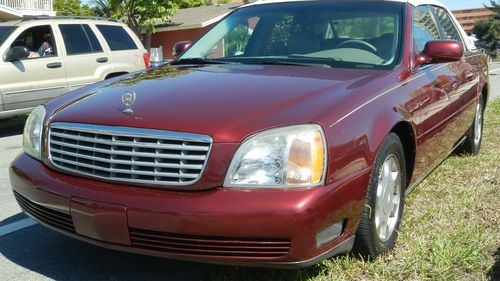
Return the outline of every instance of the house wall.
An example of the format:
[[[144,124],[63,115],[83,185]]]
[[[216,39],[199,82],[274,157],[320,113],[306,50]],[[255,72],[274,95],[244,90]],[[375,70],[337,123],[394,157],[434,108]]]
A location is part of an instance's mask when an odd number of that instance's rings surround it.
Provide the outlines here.
[[[208,30],[212,26],[208,26],[203,28],[187,29],[167,31],[157,32],[152,35],[151,47],[156,48],[162,45],[163,47],[163,55],[165,60],[169,60],[173,59],[172,53],[172,49],[175,43],[182,41],[194,41],[201,35]]]

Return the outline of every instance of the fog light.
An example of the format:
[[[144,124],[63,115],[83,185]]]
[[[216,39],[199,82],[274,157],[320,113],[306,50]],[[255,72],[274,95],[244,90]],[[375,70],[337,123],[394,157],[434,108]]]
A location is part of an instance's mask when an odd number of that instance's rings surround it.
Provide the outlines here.
[[[317,246],[318,248],[332,241],[336,238],[339,237],[342,233],[345,219],[344,221],[339,222],[328,227],[317,234],[316,237]]]

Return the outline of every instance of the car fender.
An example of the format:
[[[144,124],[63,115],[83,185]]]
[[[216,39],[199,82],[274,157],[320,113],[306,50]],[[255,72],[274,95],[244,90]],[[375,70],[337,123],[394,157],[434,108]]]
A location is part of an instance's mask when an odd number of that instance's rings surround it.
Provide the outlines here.
[[[327,184],[335,181],[344,180],[347,176],[368,170],[370,171],[377,154],[386,136],[401,122],[405,122],[410,125],[413,132],[413,139],[416,135],[415,124],[410,113],[404,107],[406,97],[394,89],[384,95],[380,95],[359,107],[354,109],[328,127],[326,134],[329,138],[329,150],[330,160],[328,168]]]

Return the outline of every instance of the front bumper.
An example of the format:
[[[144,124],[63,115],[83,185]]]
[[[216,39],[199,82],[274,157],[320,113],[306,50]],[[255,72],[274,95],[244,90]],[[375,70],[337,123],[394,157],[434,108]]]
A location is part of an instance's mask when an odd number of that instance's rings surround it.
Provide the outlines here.
[[[246,190],[221,188],[207,191],[191,192],[168,191],[108,183],[69,175],[54,171],[28,156],[22,153],[13,163],[10,170],[11,183],[17,199],[24,211],[46,226],[78,239],[107,248],[143,254],[206,262],[253,266],[300,267],[311,265],[331,256],[350,251],[362,208],[369,176],[368,169],[342,182],[318,188],[281,190],[273,189],[262,189]],[[325,245],[317,246],[316,234],[333,224],[344,221],[342,235]]]

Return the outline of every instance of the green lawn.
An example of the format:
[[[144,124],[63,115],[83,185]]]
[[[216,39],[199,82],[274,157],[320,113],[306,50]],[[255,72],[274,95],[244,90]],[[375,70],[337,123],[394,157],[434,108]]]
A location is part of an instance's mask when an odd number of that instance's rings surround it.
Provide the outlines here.
[[[451,156],[408,196],[401,231],[396,248],[383,257],[371,262],[364,261],[348,256],[343,256],[327,260],[318,265],[303,270],[279,270],[223,267],[215,270],[212,276],[213,280],[335,280],[494,280],[500,280],[500,99],[489,105],[486,113],[484,139],[481,153],[477,156]]]

